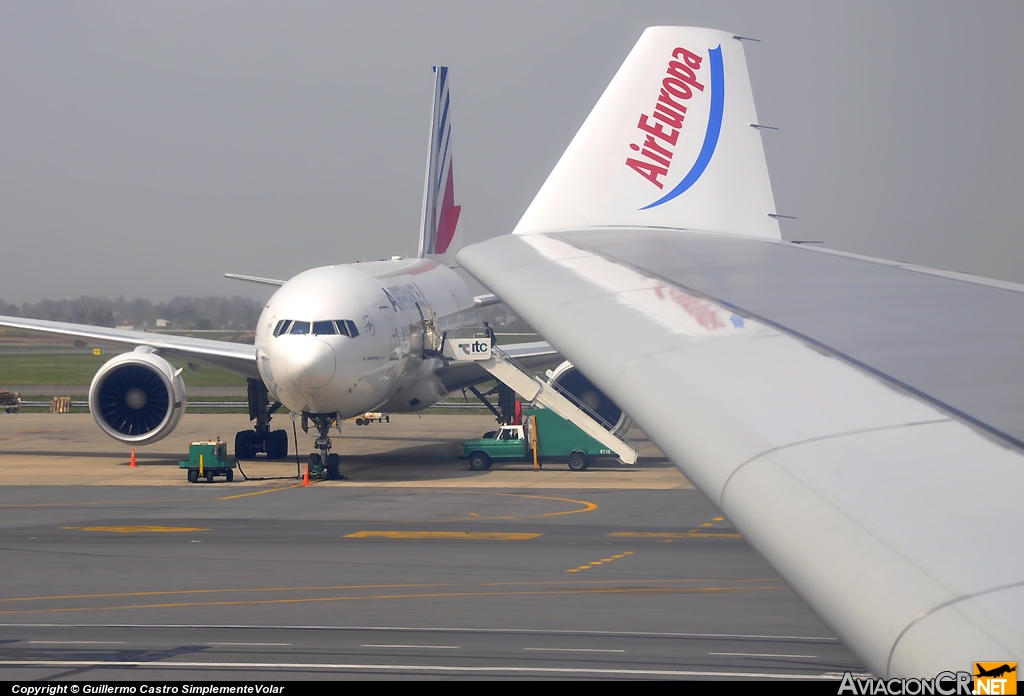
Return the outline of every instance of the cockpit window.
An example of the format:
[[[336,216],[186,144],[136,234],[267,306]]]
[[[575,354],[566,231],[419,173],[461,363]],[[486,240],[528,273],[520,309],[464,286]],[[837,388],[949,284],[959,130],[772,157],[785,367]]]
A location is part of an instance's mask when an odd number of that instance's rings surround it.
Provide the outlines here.
[[[316,335],[332,335],[336,333],[335,325],[333,321],[328,320],[326,321],[317,321],[313,323],[313,333]]]
[[[302,335],[310,334],[317,335],[329,335],[340,334],[354,338],[358,336],[359,332],[354,322],[350,320],[325,320],[312,322],[304,321],[280,320],[276,326],[273,335],[277,337],[285,334]]]

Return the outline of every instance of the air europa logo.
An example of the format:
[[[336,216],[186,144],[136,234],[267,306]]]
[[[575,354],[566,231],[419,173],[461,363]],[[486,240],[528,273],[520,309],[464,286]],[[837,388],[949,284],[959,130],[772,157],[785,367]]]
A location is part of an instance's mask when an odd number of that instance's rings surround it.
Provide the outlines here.
[[[721,130],[724,104],[724,79],[721,46],[708,50],[707,61],[709,65],[705,70],[705,57],[682,47],[673,49],[659,95],[651,114],[641,113],[637,125],[642,144],[631,143],[629,148],[640,155],[627,157],[625,164],[660,189],[664,189],[663,177],[667,178],[687,113],[687,102],[698,92],[703,92],[710,82],[710,113],[702,147],[696,159],[680,182],[662,197],[641,209],[649,209],[670,201],[693,186],[706,169],[717,146]]]

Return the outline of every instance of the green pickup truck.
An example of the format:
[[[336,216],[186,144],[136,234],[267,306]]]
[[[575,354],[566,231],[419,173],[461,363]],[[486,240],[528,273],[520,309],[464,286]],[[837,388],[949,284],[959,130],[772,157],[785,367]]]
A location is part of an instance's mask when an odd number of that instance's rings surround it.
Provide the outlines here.
[[[616,454],[572,424],[548,409],[523,410],[523,423],[532,423],[532,416],[536,416],[537,430],[536,437],[538,461],[555,460],[566,461],[572,471],[582,471],[587,469],[593,459],[600,457],[616,457]],[[469,440],[462,443],[463,458],[468,458],[470,469],[476,471],[489,469],[493,461],[532,461],[534,439],[523,425],[504,425],[498,430],[481,439]]]

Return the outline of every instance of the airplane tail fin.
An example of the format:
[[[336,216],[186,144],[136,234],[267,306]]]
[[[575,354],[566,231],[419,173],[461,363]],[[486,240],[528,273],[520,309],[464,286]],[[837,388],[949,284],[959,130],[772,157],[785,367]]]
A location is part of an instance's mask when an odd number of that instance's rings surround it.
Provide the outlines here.
[[[684,228],[778,239],[780,234],[742,43],[738,37],[715,30],[680,27],[652,27],[645,31],[566,150],[513,232],[518,234],[569,229],[615,226]]]
[[[451,123],[448,67],[434,66],[435,82],[430,134],[428,144],[428,157],[426,171],[418,257],[432,259],[449,266],[455,266],[455,254],[463,246],[463,234],[458,225],[461,209],[454,201],[451,141]]]

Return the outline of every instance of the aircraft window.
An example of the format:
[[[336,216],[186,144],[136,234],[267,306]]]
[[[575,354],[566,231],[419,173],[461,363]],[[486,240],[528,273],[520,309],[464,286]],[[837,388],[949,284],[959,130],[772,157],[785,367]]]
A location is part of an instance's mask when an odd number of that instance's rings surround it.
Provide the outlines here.
[[[348,336],[349,334],[347,326],[344,320],[337,320],[333,323],[336,323],[337,331],[339,334]]]
[[[310,333],[310,322],[300,321],[295,321],[292,325],[290,331],[291,334],[306,334]]]
[[[279,324],[278,328],[276,329],[275,336],[283,335],[288,333],[292,322],[291,320],[283,320]]]
[[[284,327],[288,322],[288,320],[280,320],[277,324],[273,334],[275,338],[281,334]]]
[[[348,333],[350,337],[354,338],[358,336],[359,332],[354,322],[350,320],[344,320],[348,328]]]
[[[313,333],[316,335],[330,335],[336,333],[335,327],[333,321],[328,320],[326,321],[318,321],[313,323]]]

